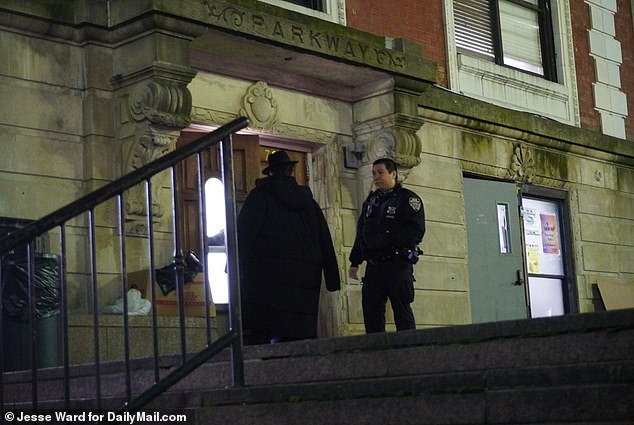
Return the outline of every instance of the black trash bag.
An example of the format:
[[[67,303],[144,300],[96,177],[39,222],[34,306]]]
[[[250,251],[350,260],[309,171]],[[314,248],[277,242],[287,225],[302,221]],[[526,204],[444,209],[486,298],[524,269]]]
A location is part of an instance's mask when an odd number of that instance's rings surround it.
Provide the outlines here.
[[[29,321],[28,294],[28,286],[29,272],[27,258],[23,256],[5,256],[2,262],[2,298],[3,308],[7,318],[24,322]],[[60,269],[59,258],[52,254],[36,254],[34,260],[34,275],[32,281],[34,292],[35,302],[34,307],[36,319],[41,319],[53,316],[60,312],[60,298],[61,286],[59,273]]]
[[[172,263],[155,271],[155,278],[160,288],[163,295],[167,295],[176,289],[176,269],[179,264],[177,259],[175,258]],[[192,282],[198,273],[203,272],[203,265],[197,257],[192,251],[188,251],[183,259],[184,283],[186,284]]]

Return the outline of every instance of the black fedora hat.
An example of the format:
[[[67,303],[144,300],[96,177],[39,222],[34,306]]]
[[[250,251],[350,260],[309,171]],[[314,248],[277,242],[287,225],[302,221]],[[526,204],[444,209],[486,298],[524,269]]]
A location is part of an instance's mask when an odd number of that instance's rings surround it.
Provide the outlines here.
[[[268,160],[268,166],[262,170],[263,174],[268,175],[270,170],[283,166],[288,165],[294,165],[299,162],[291,160],[286,151],[278,150],[268,155],[267,162]]]

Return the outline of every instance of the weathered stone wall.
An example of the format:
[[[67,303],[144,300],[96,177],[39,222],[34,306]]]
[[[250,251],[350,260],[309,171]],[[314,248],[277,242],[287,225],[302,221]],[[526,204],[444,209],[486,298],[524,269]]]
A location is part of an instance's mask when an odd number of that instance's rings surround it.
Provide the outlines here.
[[[579,159],[579,180],[571,184],[571,213],[573,217],[573,230],[575,237],[574,247],[578,289],[581,302],[580,306],[582,311],[591,311],[604,308],[599,300],[596,285],[599,281],[634,284],[634,169],[591,159]]]
[[[43,5],[35,1],[23,2],[9,1],[1,6],[19,13],[2,13],[3,28],[13,28],[0,31],[0,51],[8,60],[0,62],[0,94],[5,102],[0,111],[0,218],[38,219],[172,149],[176,140],[169,126],[179,128],[188,124],[190,104],[181,98],[187,96],[186,85],[193,75],[187,65],[187,35],[170,36],[155,30],[157,24],[134,15],[135,10],[117,14],[119,32],[106,30],[111,15],[104,2],[93,2],[81,7],[67,7],[70,3]],[[95,209],[94,222],[100,309],[121,296],[118,220],[119,208],[114,200]],[[66,256],[70,306],[72,310],[87,311],[91,303],[88,216],[84,214],[66,224]],[[143,235],[142,215],[137,206],[144,196],[143,189],[125,193],[124,201],[129,271],[147,268],[147,242]],[[156,216],[157,246],[157,265],[171,261],[172,248],[161,249],[162,240],[171,240],[171,206]],[[168,175],[168,183],[154,180],[155,199],[170,200]],[[46,250],[57,253],[59,244],[59,228],[49,234]],[[183,34],[195,32],[201,28],[188,22]],[[176,22],[161,22],[175,29]]]
[[[101,91],[95,77],[86,80],[86,74],[90,69],[89,52],[73,43],[56,40],[49,40],[7,31],[0,31],[0,48],[2,56],[10,59],[0,62],[0,88],[4,102],[0,118],[0,130],[2,134],[2,143],[0,192],[5,199],[0,205],[0,216],[36,219],[77,198],[91,178],[100,180],[111,176],[110,161],[100,161],[94,166],[85,166],[86,160],[97,155],[104,159],[109,159],[108,150],[101,146],[110,142],[111,132],[108,93]]]
[[[67,204],[112,179],[117,156],[113,148],[112,95],[109,82],[110,49],[101,46],[78,43],[70,37],[42,37],[37,33],[3,30],[0,34],[0,48],[2,56],[10,59],[0,62],[0,91],[5,104],[0,110],[0,141],[2,148],[0,159],[0,216],[10,218],[37,219]],[[86,275],[89,269],[87,261],[87,217],[81,217],[67,224],[67,268],[71,307],[86,309],[87,286]],[[107,220],[96,211],[96,220],[101,237],[105,231],[112,238],[112,219]],[[58,252],[59,229],[49,233],[47,251]],[[28,26],[27,18],[15,17],[12,22],[17,28]],[[34,31],[41,29],[35,25]]]
[[[500,179],[514,180],[518,182],[567,192],[571,230],[569,252],[573,259],[574,270],[570,271],[576,281],[579,310],[585,312],[603,309],[596,287],[598,280],[634,284],[632,261],[634,257],[634,169],[630,146],[594,132],[577,132],[573,128],[555,123],[541,134],[535,133],[530,119],[523,115],[513,118],[513,113],[497,121],[499,109],[484,106],[479,111],[476,104],[454,106],[460,98],[456,96],[445,107],[460,114],[420,109],[426,120],[419,133],[423,146],[423,161],[410,175],[406,183],[419,184],[428,212],[428,233],[424,241],[425,255],[421,269],[433,272],[422,274],[419,280],[426,281],[419,289],[427,289],[427,285],[453,296],[468,299],[467,236],[465,225],[462,178],[464,172]],[[513,170],[513,156],[519,146],[532,166],[523,171],[531,175],[517,176]],[[462,318],[468,307],[452,316],[454,320]],[[443,102],[432,102],[428,99],[423,102],[432,104],[438,109]],[[447,262],[454,263],[455,270],[445,267]],[[441,265],[436,274],[432,264]],[[525,122],[523,130],[515,124]],[[422,297],[438,296],[435,292]],[[511,122],[515,129],[507,127]]]
[[[467,253],[467,244],[462,193],[462,174],[459,161],[454,158],[443,155],[433,148],[438,144],[451,143],[452,135],[451,130],[425,123],[419,132],[423,150],[421,165],[413,170],[405,181],[405,185],[419,194],[424,201],[426,214],[426,233],[422,245],[424,255],[415,269],[417,295],[413,307],[418,325],[426,327],[471,323],[471,318],[468,291],[469,287],[466,261]]]

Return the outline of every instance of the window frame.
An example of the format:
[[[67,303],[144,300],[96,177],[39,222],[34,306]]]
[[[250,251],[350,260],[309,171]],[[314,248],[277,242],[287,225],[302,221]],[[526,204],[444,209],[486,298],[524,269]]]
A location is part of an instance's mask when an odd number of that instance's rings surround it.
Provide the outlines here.
[[[323,10],[319,10],[297,4],[284,0],[258,0],[258,1],[270,4],[275,6],[321,19],[344,25],[346,24],[345,7],[345,0],[320,0],[323,4]]]
[[[525,275],[528,283],[528,279],[532,277],[538,277],[560,279],[562,284],[562,290],[564,311],[564,315],[574,314],[579,312],[579,296],[577,283],[574,271],[575,270],[572,228],[570,205],[570,197],[568,192],[562,190],[524,184],[521,186],[520,197],[520,206],[523,207],[523,199],[531,199],[546,202],[550,202],[556,205],[560,228],[560,246],[563,264],[563,274],[559,275],[551,275],[535,273],[528,273],[528,260],[526,257],[526,243],[525,239],[523,217],[520,221],[522,226],[521,232],[522,238],[522,244],[525,256],[524,263],[527,269]]]
[[[488,4],[489,24],[491,28],[493,55],[493,62],[498,65],[510,68],[558,83],[556,56],[556,52],[554,38],[554,30],[551,5],[549,0],[538,0],[538,4],[534,5],[524,0],[504,0],[509,2],[536,12],[539,28],[541,55],[541,64],[543,68],[543,75],[523,68],[504,63],[503,37],[499,6],[499,0],[487,0]],[[483,55],[469,49],[456,46],[458,51],[464,54],[482,57]],[[456,12],[454,8],[454,26]]]
[[[282,0],[296,5],[317,11],[327,13],[327,3],[323,0]],[[301,3],[312,3],[309,5]]]
[[[575,61],[575,51],[573,39],[572,15],[569,2],[562,0],[550,0],[553,27],[555,48],[555,56],[558,78],[557,82],[550,81],[541,76],[523,72],[517,69],[498,65],[489,58],[485,59],[475,54],[467,54],[457,49],[454,16],[454,0],[443,0],[444,9],[447,63],[447,88],[451,91],[469,97],[487,102],[497,106],[528,112],[576,127],[581,125]]]

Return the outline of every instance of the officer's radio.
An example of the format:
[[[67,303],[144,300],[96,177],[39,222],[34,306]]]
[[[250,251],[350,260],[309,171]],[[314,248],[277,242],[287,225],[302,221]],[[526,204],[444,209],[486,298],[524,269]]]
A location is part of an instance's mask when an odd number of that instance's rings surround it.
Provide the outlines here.
[[[420,255],[423,255],[423,251],[418,247],[414,248],[416,249],[402,248],[396,249],[395,254],[399,257],[412,264],[416,264],[419,260]]]

